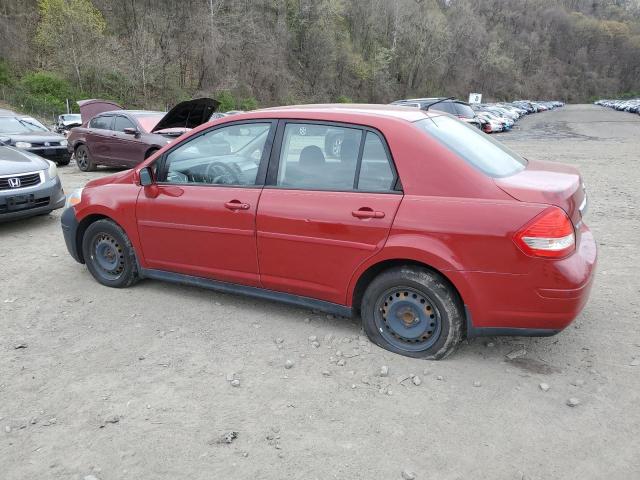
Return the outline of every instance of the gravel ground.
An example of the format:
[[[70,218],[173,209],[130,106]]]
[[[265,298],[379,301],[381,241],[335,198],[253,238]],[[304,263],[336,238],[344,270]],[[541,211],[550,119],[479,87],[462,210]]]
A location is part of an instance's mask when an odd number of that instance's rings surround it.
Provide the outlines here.
[[[329,479],[542,479],[640,479],[640,381],[639,286],[640,120],[638,116],[589,105],[576,105],[524,118],[513,132],[495,136],[530,158],[577,164],[584,175],[591,201],[587,220],[600,244],[599,270],[588,306],[573,325],[557,336],[543,339],[487,338],[465,343],[453,357],[441,362],[420,361],[390,354],[367,342],[356,322],[273,303],[147,280],[125,291],[100,286],[67,254],[59,225],[59,213],[0,226],[0,479]],[[85,174],[72,165],[59,170],[67,192],[108,171]]]

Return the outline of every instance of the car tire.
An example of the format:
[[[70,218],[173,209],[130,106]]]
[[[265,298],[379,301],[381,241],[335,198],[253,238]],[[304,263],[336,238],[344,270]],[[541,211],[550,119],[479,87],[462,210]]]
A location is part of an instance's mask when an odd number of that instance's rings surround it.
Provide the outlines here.
[[[87,172],[95,170],[96,166],[92,159],[90,155],[89,150],[86,145],[82,144],[75,148],[75,157],[78,168],[83,172]]]
[[[63,159],[57,161],[56,164],[59,166],[66,166],[70,163],[71,157]]]
[[[364,330],[371,341],[384,349],[409,357],[437,360],[444,358],[453,352],[462,339],[465,317],[463,304],[455,290],[444,277],[428,269],[412,266],[402,266],[387,270],[375,277],[364,293],[361,305],[361,314]]]
[[[130,241],[122,228],[112,221],[107,219],[102,219],[90,224],[82,237],[82,248],[84,259],[88,269],[95,279],[103,285],[114,288],[125,288],[134,284],[138,279],[138,271],[135,253]]]

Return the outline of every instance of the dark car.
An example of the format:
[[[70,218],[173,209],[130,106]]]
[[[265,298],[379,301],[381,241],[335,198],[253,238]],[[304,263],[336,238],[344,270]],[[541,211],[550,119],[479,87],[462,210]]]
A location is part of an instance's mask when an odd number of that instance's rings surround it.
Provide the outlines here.
[[[55,126],[55,131],[63,135],[68,133],[71,128],[77,127],[82,125],[81,114],[65,114],[59,115]]]
[[[5,145],[10,145],[20,149],[25,150],[50,160],[59,165],[67,165],[70,161],[71,156],[67,149],[67,141],[64,136],[50,131],[41,123],[30,117],[22,116],[10,111],[5,111],[5,113],[0,113],[0,141]]]
[[[0,222],[13,219],[46,214],[65,205],[65,197],[55,163],[44,159],[26,151],[9,146],[0,145]]]
[[[437,97],[433,98],[422,98],[393,101],[392,105],[410,106],[419,108],[423,110],[434,110],[448,113],[457,117],[461,120],[479,129],[482,129],[482,123],[477,117],[475,113],[468,103],[452,98]]]
[[[81,171],[91,171],[98,165],[130,168],[138,164],[185,132],[209,120],[219,104],[215,99],[203,98],[179,103],[167,113],[163,112],[142,110],[125,110],[115,103],[102,100],[87,100],[79,102],[83,122],[81,127],[72,128],[68,137],[68,149],[75,154],[76,162]]]

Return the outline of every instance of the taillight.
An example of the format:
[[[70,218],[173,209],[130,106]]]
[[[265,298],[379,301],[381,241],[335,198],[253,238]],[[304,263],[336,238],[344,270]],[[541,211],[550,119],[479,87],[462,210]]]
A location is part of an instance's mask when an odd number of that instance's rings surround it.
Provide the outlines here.
[[[570,219],[564,211],[557,207],[551,207],[535,218],[515,235],[514,240],[517,245],[526,253],[530,255],[549,258],[561,258],[566,256],[575,249],[575,235],[573,226]]]

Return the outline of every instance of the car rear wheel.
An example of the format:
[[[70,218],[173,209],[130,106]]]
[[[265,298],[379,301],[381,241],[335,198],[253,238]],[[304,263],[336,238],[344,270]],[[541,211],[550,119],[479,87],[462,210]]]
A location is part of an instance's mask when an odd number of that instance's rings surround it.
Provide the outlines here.
[[[116,224],[110,220],[104,219],[92,223],[85,231],[82,242],[83,255],[89,271],[98,282],[106,286],[117,288],[125,288],[135,283],[138,278],[137,265],[133,248],[124,230]]]
[[[95,170],[95,164],[92,160],[90,156],[88,148],[84,145],[79,145],[75,150],[75,157],[78,168],[82,171],[86,172]]]
[[[464,320],[464,309],[457,293],[441,275],[426,269],[412,266],[404,266],[390,269],[377,276],[370,284],[366,290],[362,300],[361,313],[364,329],[371,341],[385,349],[405,356],[438,360],[452,353],[462,339]]]

